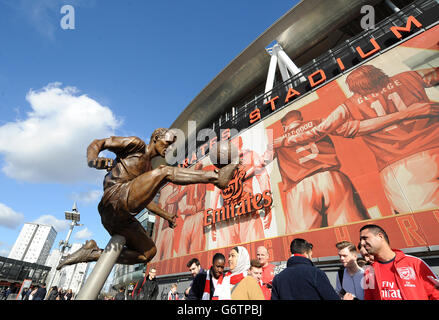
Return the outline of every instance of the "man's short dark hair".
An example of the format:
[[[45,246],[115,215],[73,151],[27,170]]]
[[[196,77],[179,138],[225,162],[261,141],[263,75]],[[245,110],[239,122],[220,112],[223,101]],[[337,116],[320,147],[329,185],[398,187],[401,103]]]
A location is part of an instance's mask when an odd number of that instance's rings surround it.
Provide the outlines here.
[[[371,231],[374,235],[378,235],[379,233],[383,234],[384,238],[389,245],[390,243],[389,238],[387,234],[383,228],[377,225],[373,224],[369,224],[364,226],[360,229],[360,232],[367,229]]]
[[[352,253],[356,253],[356,248],[354,244],[348,241],[341,241],[336,244],[336,248],[339,250],[344,250],[342,249],[348,248],[348,250]]]
[[[250,262],[250,268],[254,267],[255,268],[261,268],[263,267],[261,263],[258,259],[252,259]]]
[[[290,250],[292,254],[304,254],[312,250],[313,246],[312,244],[305,240],[300,238],[294,238],[290,245]]]
[[[200,266],[200,262],[197,258],[193,258],[187,263],[187,267],[190,268],[191,266],[191,265],[195,263],[197,265],[195,266]]]
[[[222,259],[221,260],[227,261],[225,259],[225,256],[221,253],[216,253],[213,257],[212,262],[214,265],[215,261]]]

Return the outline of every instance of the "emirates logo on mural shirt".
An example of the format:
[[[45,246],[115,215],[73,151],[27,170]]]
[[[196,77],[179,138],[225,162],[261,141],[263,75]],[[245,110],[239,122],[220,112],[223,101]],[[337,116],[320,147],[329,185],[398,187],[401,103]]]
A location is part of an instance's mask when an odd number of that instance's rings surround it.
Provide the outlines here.
[[[214,225],[215,223],[232,219],[247,214],[253,213],[261,209],[272,206],[273,201],[271,194],[271,190],[266,190],[261,193],[251,194],[252,193],[243,192],[243,184],[246,174],[245,170],[240,169],[235,171],[234,176],[225,189],[221,192],[223,199],[223,206],[218,209],[209,208],[204,211],[204,226]]]

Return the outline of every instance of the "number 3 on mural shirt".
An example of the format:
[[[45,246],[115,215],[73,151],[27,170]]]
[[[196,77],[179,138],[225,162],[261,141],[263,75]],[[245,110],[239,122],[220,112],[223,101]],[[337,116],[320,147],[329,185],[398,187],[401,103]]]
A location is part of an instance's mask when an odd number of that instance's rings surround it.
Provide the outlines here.
[[[299,163],[302,164],[313,159],[317,157],[319,153],[319,150],[316,144],[314,143],[313,143],[308,144],[308,145],[300,147],[296,149],[296,153],[300,153],[304,151],[309,150],[310,152],[311,153],[301,158],[299,158]]]

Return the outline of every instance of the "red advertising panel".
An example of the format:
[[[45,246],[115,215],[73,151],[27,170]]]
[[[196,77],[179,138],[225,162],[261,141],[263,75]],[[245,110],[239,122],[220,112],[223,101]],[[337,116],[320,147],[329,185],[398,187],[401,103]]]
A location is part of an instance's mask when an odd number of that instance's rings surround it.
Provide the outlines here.
[[[366,62],[314,91],[297,98],[284,108],[278,110],[271,104],[273,112],[264,119],[250,116],[251,127],[232,139],[239,150],[242,166],[226,189],[222,191],[211,185],[176,186],[168,183],[162,190],[158,204],[164,209],[178,214],[177,228],[171,229],[163,219],[156,219],[155,241],[158,251],[151,264],[165,274],[187,271],[186,264],[191,257],[198,257],[205,267],[217,251],[227,255],[230,248],[239,244],[247,247],[251,256],[255,256],[256,246],[263,245],[268,247],[272,261],[282,261],[288,258],[290,241],[296,237],[304,238],[314,244],[313,257],[336,256],[335,243],[344,240],[359,243],[359,228],[368,223],[379,224],[388,232],[393,247],[401,248],[438,245],[439,240],[439,121],[437,107],[439,100],[439,26],[427,30],[384,53],[375,52]],[[198,169],[214,170],[209,157],[205,157],[194,166]]]

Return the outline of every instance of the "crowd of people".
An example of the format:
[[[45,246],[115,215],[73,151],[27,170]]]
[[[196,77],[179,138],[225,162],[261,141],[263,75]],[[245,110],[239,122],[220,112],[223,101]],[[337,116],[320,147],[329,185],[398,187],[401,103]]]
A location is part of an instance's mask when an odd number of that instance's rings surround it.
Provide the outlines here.
[[[69,289],[65,290],[56,286],[53,286],[49,291],[46,300],[70,300],[74,299],[75,296],[72,290],[73,289]]]
[[[190,287],[185,292],[185,299],[190,300],[352,300],[439,300],[439,279],[422,259],[405,254],[401,251],[391,248],[389,238],[385,230],[377,225],[369,224],[360,228],[360,242],[356,245],[346,240],[335,244],[342,267],[337,273],[335,287],[332,286],[325,272],[315,266],[312,261],[313,244],[304,239],[294,238],[290,245],[291,256],[282,270],[269,263],[268,249],[258,246],[255,259],[251,259],[246,247],[238,246],[231,249],[228,257],[229,271],[224,273],[226,258],[220,253],[213,255],[212,266],[205,271],[197,259],[192,259],[187,265],[194,278]]]
[[[45,282],[41,284],[32,285],[29,287],[24,287],[20,292],[19,290],[18,296],[14,293],[14,300],[71,300],[75,297],[71,288],[66,290],[59,288],[56,286],[51,287],[49,291],[47,291]],[[12,293],[12,289],[9,286],[0,292],[0,300],[7,300],[9,295]]]
[[[346,240],[335,244],[341,264],[336,276],[335,287],[331,284],[327,275],[312,263],[313,244],[304,239],[298,238],[293,239],[290,245],[291,256],[285,266],[276,266],[270,263],[270,256],[267,248],[261,246],[257,248],[253,260],[245,247],[237,246],[231,249],[227,258],[221,253],[216,253],[213,257],[211,266],[207,269],[203,269],[198,258],[192,258],[186,265],[193,278],[189,287],[179,296],[178,291],[178,283],[172,284],[167,296],[162,298],[169,300],[374,300],[439,300],[439,279],[425,262],[420,258],[408,255],[399,250],[391,248],[389,238],[385,230],[378,225],[370,224],[361,227],[359,237],[360,241],[357,245]],[[155,268],[150,268],[148,274],[138,281],[128,295],[123,287],[111,300],[157,300],[159,289]],[[71,290],[65,291],[54,286],[47,293],[45,284],[22,290],[19,300],[69,300],[75,298]],[[226,260],[229,265],[226,273]],[[7,297],[6,291],[1,294]]]
[[[75,297],[72,289],[65,290],[56,286],[53,286],[47,291],[45,282],[40,285],[35,285],[28,288],[23,289],[20,294],[19,299],[24,300],[71,300]]]
[[[0,300],[7,300],[9,295],[10,295],[12,291],[10,287],[5,287],[0,290]]]
[[[421,259],[391,248],[389,238],[385,230],[378,225],[371,224],[361,227],[359,235],[360,242],[356,245],[348,241],[342,241],[334,245],[334,250],[337,250],[341,266],[336,275],[335,287],[332,285],[326,273],[314,265],[312,258],[314,245],[306,240],[299,238],[293,239],[290,245],[291,256],[284,267],[269,263],[270,257],[267,248],[261,246],[257,248],[253,259],[245,247],[237,246],[231,249],[227,258],[221,253],[214,254],[211,265],[208,269],[204,269],[197,258],[190,259],[186,265],[193,278],[190,286],[179,296],[177,283],[172,284],[168,294],[161,298],[169,300],[368,300],[439,300],[439,279],[425,262]],[[158,283],[156,279],[156,270],[151,268],[148,275],[138,281],[128,299],[139,300],[156,300],[158,295]],[[125,300],[124,290],[122,288],[116,300]]]

